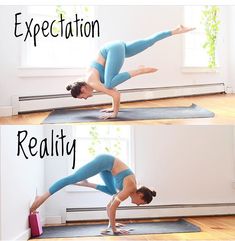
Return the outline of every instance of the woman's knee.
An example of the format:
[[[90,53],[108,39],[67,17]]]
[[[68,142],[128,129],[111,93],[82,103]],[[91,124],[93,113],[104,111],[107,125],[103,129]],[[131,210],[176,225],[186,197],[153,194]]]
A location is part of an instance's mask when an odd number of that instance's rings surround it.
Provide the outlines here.
[[[113,195],[117,193],[116,189],[114,188],[110,188],[109,186],[109,191],[111,195]]]
[[[105,87],[109,89],[113,89],[113,87],[111,81],[112,80],[108,81],[105,81]]]

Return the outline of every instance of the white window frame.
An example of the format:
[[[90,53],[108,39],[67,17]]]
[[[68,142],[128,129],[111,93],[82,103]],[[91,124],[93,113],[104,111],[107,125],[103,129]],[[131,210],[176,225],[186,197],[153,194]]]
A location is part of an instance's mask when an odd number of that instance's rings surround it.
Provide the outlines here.
[[[134,133],[134,128],[133,126],[129,126],[130,130],[129,134],[128,153],[128,163],[126,163],[131,169],[135,174],[135,147],[134,142],[135,138]],[[86,192],[84,193],[91,192],[99,192],[101,191],[91,188],[78,186],[70,185],[65,187],[65,191],[69,193],[79,192],[78,193]],[[67,166],[67,175],[70,175],[71,173],[71,169],[72,165],[71,161],[70,161]],[[73,138],[76,138],[76,127],[73,127],[73,131],[74,135]],[[79,146],[79,141],[83,140],[81,139],[78,140],[78,144]],[[118,127],[117,125],[113,125],[113,127]],[[123,126],[118,126],[121,127]],[[124,161],[126,160],[121,160]],[[76,171],[75,169],[74,172]]]
[[[69,76],[84,77],[88,66],[81,67],[77,67],[73,66],[72,67],[66,66],[51,66],[47,67],[37,66],[27,66],[26,64],[26,60],[27,52],[29,49],[27,45],[33,43],[26,43],[22,40],[19,45],[20,45],[20,64],[17,69],[17,76],[21,78],[40,77],[67,77]],[[24,8],[22,12],[22,16],[26,19],[30,20],[32,16],[29,13],[28,9]],[[94,18],[96,15],[96,9],[93,5],[94,9]]]
[[[181,70],[182,72],[187,74],[188,73],[215,73],[220,72],[220,64],[218,67],[214,68],[213,69],[206,66],[186,66],[185,64],[186,60],[185,62],[186,42],[186,35],[183,36],[183,40],[182,57],[183,55],[182,61],[182,65]],[[184,6],[183,11],[183,21],[186,26],[187,24],[187,22],[185,18],[185,7],[196,7],[194,6]],[[219,48],[217,51],[219,52]],[[201,7],[203,7],[202,5]],[[194,27],[193,25],[192,27]]]

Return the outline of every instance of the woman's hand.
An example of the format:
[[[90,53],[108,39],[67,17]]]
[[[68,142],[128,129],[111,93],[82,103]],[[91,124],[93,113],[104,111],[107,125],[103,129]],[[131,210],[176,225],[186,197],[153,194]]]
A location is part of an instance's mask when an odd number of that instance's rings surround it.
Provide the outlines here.
[[[111,225],[110,224],[107,226],[108,227],[100,231],[102,232],[99,233],[103,234],[107,234],[111,232]],[[115,223],[115,227],[123,227],[127,225],[120,223]]]
[[[116,228],[116,211],[121,202],[121,200],[123,201],[127,199],[133,191],[128,188],[127,187],[126,189],[124,184],[124,189],[118,193],[118,198],[117,200],[117,196],[113,198],[111,203],[107,207],[108,214],[109,220],[109,224],[112,229],[114,235],[115,234],[117,235],[122,234],[127,234],[130,232],[126,230],[120,230]]]
[[[99,119],[103,119],[104,120],[109,119],[113,119],[117,117],[117,116],[118,115],[113,112],[109,113],[105,113],[105,114],[100,116]]]
[[[114,111],[113,106],[112,108],[108,108],[100,110],[100,112],[102,112],[109,113]]]
[[[104,86],[100,81],[90,82],[89,84],[93,89],[97,91],[102,92],[112,97],[112,103],[113,113],[110,115],[105,115],[101,116],[101,119],[115,118],[117,115],[119,111],[120,105],[120,93],[115,89],[109,89]]]
[[[129,231],[124,229],[115,229],[114,231],[113,229],[113,234],[116,235],[125,235],[129,234]]]
[[[112,98],[112,108],[109,108],[101,110],[101,112],[105,112],[105,114],[100,116],[99,118],[102,119],[106,120],[107,119],[111,119],[116,118],[119,111],[120,101],[120,93],[115,89],[109,90],[110,92],[110,94]]]
[[[116,223],[115,226],[118,227],[123,227],[127,225],[120,223]]]
[[[194,28],[186,27],[182,25],[179,25],[179,26],[175,28],[175,29],[171,31],[172,33],[172,35],[185,33],[196,29]]]

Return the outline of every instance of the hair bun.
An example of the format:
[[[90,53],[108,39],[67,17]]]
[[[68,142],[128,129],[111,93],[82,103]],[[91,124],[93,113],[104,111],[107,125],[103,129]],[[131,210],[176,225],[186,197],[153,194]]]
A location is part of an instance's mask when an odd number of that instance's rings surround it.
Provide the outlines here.
[[[152,190],[154,191],[151,191],[152,196],[155,197],[156,195],[156,191]]]
[[[72,85],[71,84],[66,87],[67,91],[70,91],[72,89]]]

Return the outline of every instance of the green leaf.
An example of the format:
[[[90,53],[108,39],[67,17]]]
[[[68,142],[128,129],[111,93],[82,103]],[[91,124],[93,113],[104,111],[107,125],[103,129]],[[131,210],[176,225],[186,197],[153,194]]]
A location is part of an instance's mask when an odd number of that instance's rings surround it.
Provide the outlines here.
[[[215,6],[205,6],[201,14],[201,21],[204,25],[205,32],[206,38],[206,42],[201,46],[207,51],[209,58],[208,67],[213,68],[217,65],[215,64],[216,54],[215,56],[216,48],[216,41],[219,30],[220,20],[218,19],[219,7]]]

